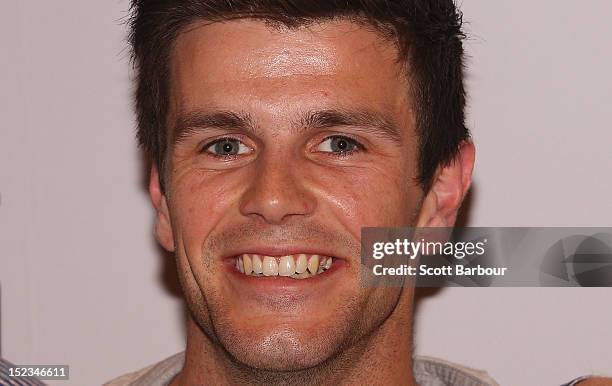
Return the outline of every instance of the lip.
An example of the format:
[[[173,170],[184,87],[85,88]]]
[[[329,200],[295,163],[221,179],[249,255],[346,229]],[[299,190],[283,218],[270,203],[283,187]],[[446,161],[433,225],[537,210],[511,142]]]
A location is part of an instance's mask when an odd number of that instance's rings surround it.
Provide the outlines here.
[[[278,246],[256,246],[240,247],[226,252],[222,257],[223,260],[233,259],[244,254],[253,254],[276,257],[301,254],[325,256],[340,260],[348,260],[340,256],[339,256],[334,252],[327,249],[308,246],[300,246],[293,244],[289,246],[276,245]]]
[[[307,279],[299,280],[288,277],[280,276],[252,276],[241,273],[234,268],[234,264],[226,264],[225,266],[228,277],[232,287],[240,294],[241,299],[253,299],[256,303],[271,304],[276,304],[284,307],[288,304],[295,304],[307,301],[313,301],[329,295],[337,285],[343,281],[337,280],[337,276],[346,273],[346,267],[343,261],[337,261],[330,269]],[[228,258],[227,262],[232,261]]]

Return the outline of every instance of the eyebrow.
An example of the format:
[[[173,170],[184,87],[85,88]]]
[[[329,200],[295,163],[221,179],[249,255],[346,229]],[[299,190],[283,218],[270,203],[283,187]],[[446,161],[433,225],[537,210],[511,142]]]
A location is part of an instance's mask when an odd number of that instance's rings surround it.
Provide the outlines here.
[[[311,112],[301,121],[301,129],[321,129],[337,127],[354,127],[358,129],[363,129],[374,134],[391,140],[395,142],[400,142],[401,138],[401,130],[389,119],[382,114],[366,110],[349,110],[330,109]]]
[[[201,111],[195,111],[179,116],[176,123],[173,131],[172,140],[173,146],[186,139],[190,136],[204,130],[214,128],[235,131],[257,132],[257,129],[250,115],[244,113],[229,111],[220,110],[211,112]]]
[[[401,142],[401,130],[390,119],[379,113],[365,110],[324,109],[326,110],[309,111],[300,119],[292,123],[291,129],[296,132],[337,127],[355,127],[395,142]],[[201,131],[209,129],[218,129],[258,134],[258,128],[251,116],[247,113],[222,110],[215,111],[195,111],[179,116],[173,132],[172,141],[174,145]]]

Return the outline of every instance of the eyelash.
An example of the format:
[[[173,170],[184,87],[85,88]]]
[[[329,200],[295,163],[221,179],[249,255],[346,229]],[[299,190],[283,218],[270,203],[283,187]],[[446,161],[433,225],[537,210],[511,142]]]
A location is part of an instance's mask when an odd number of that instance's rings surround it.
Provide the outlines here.
[[[347,151],[339,152],[322,152],[329,156],[337,158],[344,158],[356,153],[366,150],[362,143],[353,138],[349,136],[343,135],[331,135],[324,138],[319,144],[319,145],[323,143],[328,140],[338,138],[347,140],[352,143],[355,147],[355,149]],[[207,153],[207,155],[223,160],[232,160],[238,158],[238,154],[228,155],[221,155],[217,154],[207,151],[208,148],[220,142],[225,141],[235,141],[242,142],[240,138],[232,137],[222,137],[206,143],[202,146],[201,153]]]

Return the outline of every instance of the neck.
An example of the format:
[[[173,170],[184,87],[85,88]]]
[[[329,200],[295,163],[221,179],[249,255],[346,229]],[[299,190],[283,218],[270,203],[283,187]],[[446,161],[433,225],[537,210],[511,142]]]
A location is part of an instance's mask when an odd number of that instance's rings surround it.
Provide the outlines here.
[[[184,368],[174,380],[171,386],[199,384],[231,384],[264,385],[294,385],[336,384],[343,385],[358,384],[381,385],[399,385],[416,386],[412,371],[412,297],[404,293],[393,312],[385,322],[370,334],[351,346],[346,348],[338,355],[329,359],[317,366],[299,371],[279,372],[264,371],[252,368],[236,361],[217,343],[211,340],[190,316],[188,320],[187,343]],[[412,292],[405,288],[404,292]]]

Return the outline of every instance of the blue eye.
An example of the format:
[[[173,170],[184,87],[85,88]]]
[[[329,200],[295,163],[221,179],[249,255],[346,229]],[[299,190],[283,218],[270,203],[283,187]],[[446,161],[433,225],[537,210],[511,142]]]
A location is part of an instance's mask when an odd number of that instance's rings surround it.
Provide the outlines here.
[[[239,140],[232,138],[223,138],[206,145],[205,150],[206,152],[211,153],[216,156],[226,157],[244,154],[248,153],[251,149]]]
[[[333,136],[327,138],[318,146],[317,150],[324,152],[334,153],[341,154],[346,154],[351,153],[362,148],[360,144],[354,140],[348,137],[342,136]]]

